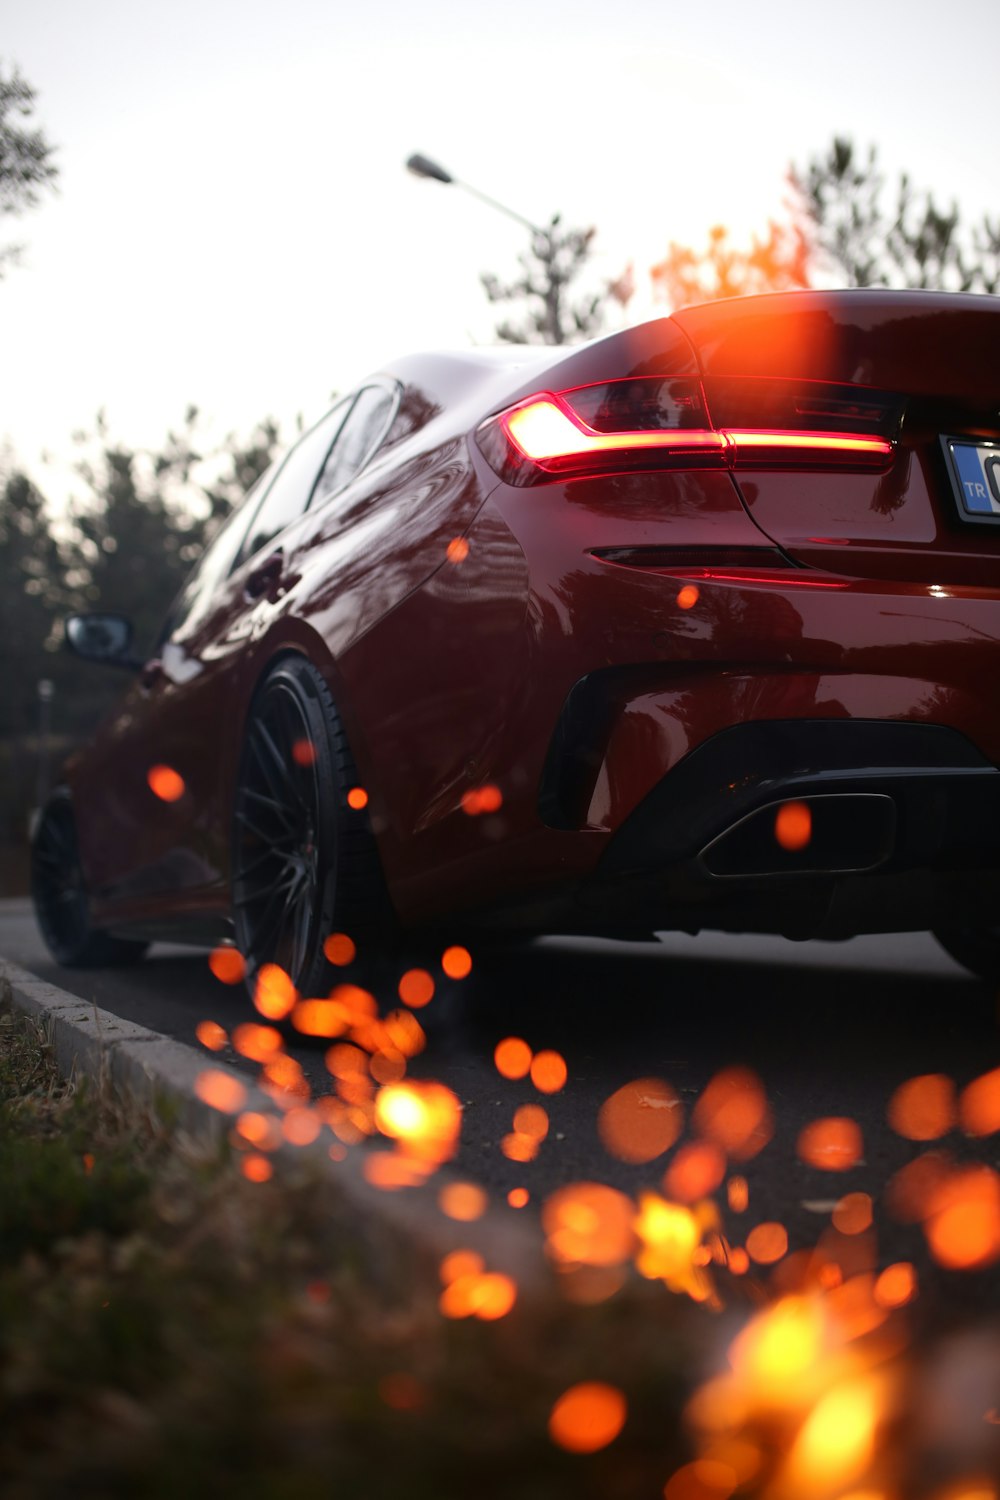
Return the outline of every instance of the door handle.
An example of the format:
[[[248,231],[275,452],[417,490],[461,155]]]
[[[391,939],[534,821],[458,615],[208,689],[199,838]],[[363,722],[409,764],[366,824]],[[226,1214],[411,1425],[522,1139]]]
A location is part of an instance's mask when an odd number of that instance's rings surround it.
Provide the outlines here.
[[[282,590],[281,584],[284,568],[284,555],[282,550],[278,549],[250,571],[247,577],[244,591],[247,599],[256,600],[266,596],[272,602],[281,596]]]

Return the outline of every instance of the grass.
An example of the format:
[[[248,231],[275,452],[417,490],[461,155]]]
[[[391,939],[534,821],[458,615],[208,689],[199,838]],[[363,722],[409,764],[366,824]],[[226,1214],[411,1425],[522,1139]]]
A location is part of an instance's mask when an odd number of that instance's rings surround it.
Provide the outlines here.
[[[452,1321],[441,1317],[437,1268],[386,1232],[348,1220],[327,1182],[280,1170],[268,1184],[247,1183],[225,1151],[206,1147],[104,1092],[60,1080],[43,1029],[8,1009],[0,1011],[0,1490],[6,1497],[157,1497],[239,1495],[251,1500],[308,1500],[312,1497],[517,1500],[616,1500],[662,1493],[665,1480],[685,1456],[677,1416],[695,1376],[688,1325],[697,1318],[704,1345],[704,1315],[645,1283],[597,1307],[569,1306],[557,1295],[523,1299],[500,1322]],[[557,1396],[580,1380],[605,1380],[628,1391],[628,1420],[620,1438],[596,1455],[567,1454],[548,1439],[547,1418]]]

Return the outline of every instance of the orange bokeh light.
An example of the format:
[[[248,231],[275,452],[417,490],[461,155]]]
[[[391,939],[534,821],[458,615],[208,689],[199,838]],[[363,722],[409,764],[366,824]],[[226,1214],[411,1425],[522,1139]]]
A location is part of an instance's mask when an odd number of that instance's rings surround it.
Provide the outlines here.
[[[983,1137],[1000,1131],[1000,1068],[991,1071],[974,1080],[963,1090],[960,1100],[959,1110],[962,1129],[968,1136]]]
[[[611,1443],[621,1432],[627,1416],[627,1405],[624,1395],[616,1387],[600,1382],[583,1382],[570,1388],[559,1397],[551,1410],[548,1427],[553,1443],[571,1452],[584,1453],[596,1452]]]
[[[312,741],[306,738],[299,738],[292,745],[292,758],[296,765],[306,768],[314,765],[317,759],[317,753],[316,748]]]
[[[250,1060],[263,1063],[269,1060],[282,1050],[283,1042],[281,1035],[275,1028],[249,1022],[240,1025],[233,1031],[232,1044],[237,1052]]]
[[[617,1159],[630,1163],[646,1163],[665,1152],[677,1140],[683,1125],[683,1112],[678,1093],[662,1079],[647,1077],[635,1080],[621,1087],[605,1100],[599,1111],[597,1123],[598,1133],[606,1151]]]
[[[873,1290],[874,1299],[883,1307],[892,1308],[904,1305],[913,1299],[917,1290],[917,1278],[915,1268],[909,1262],[899,1262],[889,1265],[876,1279]]]
[[[525,1041],[516,1037],[507,1037],[497,1044],[494,1051],[494,1062],[498,1071],[502,1076],[512,1080],[523,1078],[529,1073],[533,1055],[531,1049]]]
[[[470,816],[476,816],[495,812],[499,810],[503,801],[502,794],[499,787],[494,784],[487,784],[481,787],[468,789],[462,796],[461,803],[463,811]]]
[[[537,1141],[543,1141],[549,1132],[549,1118],[546,1110],[540,1105],[529,1103],[520,1106],[516,1109],[513,1120],[514,1130],[518,1133]]]
[[[324,942],[323,951],[328,962],[337,967],[344,967],[353,962],[356,956],[356,946],[352,939],[345,933],[336,932],[329,935]]]
[[[469,553],[469,544],[463,537],[457,537],[450,540],[446,549],[446,556],[448,561],[454,564],[460,563],[466,559]]]
[[[405,971],[399,982],[398,991],[400,999],[411,1008],[422,1008],[433,998],[435,987],[433,978],[429,972],[423,969],[416,968]]]
[[[726,1500],[732,1495],[740,1481],[737,1473],[730,1464],[710,1459],[698,1459],[676,1471],[668,1481],[663,1492],[664,1500]]]
[[[690,1204],[715,1191],[723,1180],[726,1168],[726,1157],[717,1145],[711,1142],[696,1141],[686,1144],[679,1149],[664,1175],[663,1185],[668,1196],[680,1202]]]
[[[755,1156],[770,1139],[773,1133],[773,1119],[762,1084],[756,1074],[747,1068],[735,1067],[721,1070],[706,1086],[695,1105],[692,1118],[694,1126],[701,1134],[710,1138],[730,1157],[742,1161]]]
[[[525,1163],[533,1160],[538,1156],[539,1144],[537,1139],[530,1136],[521,1134],[515,1131],[504,1136],[501,1141],[501,1151],[509,1160]]]
[[[291,1145],[302,1146],[310,1144],[318,1138],[321,1128],[321,1120],[315,1111],[307,1107],[291,1107],[285,1114],[281,1126],[284,1137]]]
[[[363,810],[368,804],[368,794],[366,790],[356,786],[349,789],[347,796],[347,801],[350,808],[354,810]]]
[[[854,1120],[844,1117],[827,1117],[815,1121],[803,1128],[798,1137],[797,1152],[801,1159],[813,1166],[826,1171],[845,1171],[852,1167],[862,1158],[863,1144],[860,1128]]]
[[[244,1176],[250,1181],[256,1183],[263,1183],[269,1180],[273,1174],[273,1166],[266,1156],[255,1154],[248,1154],[241,1159],[241,1169]]]
[[[484,1261],[479,1253],[466,1249],[458,1249],[447,1254],[440,1263],[439,1272],[442,1282],[446,1285],[462,1276],[472,1276],[481,1274],[484,1269]]]
[[[268,1151],[276,1149],[280,1145],[282,1137],[278,1122],[273,1117],[260,1113],[251,1111],[240,1114],[235,1125],[235,1129],[240,1137],[259,1151]]]
[[[594,1266],[612,1266],[629,1259],[635,1244],[634,1220],[635,1210],[631,1198],[606,1184],[589,1182],[578,1182],[557,1189],[546,1200],[542,1209],[542,1221],[548,1254],[557,1262]]]
[[[781,847],[790,852],[799,851],[808,845],[812,836],[812,814],[807,804],[799,801],[792,801],[782,804],[775,817],[774,835],[777,842]]]
[[[871,1196],[863,1192],[856,1192],[845,1195],[838,1203],[832,1213],[832,1225],[842,1234],[851,1236],[862,1233],[872,1226],[873,1218],[873,1208]]]
[[[467,949],[459,945],[455,945],[444,950],[441,959],[441,966],[444,973],[450,978],[457,980],[465,979],[472,970],[472,958]]]
[[[700,592],[697,585],[689,584],[682,587],[677,596],[677,603],[680,608],[686,610],[691,608],[697,603],[700,596]]]
[[[898,1087],[890,1098],[887,1115],[890,1126],[899,1136],[918,1141],[935,1140],[949,1132],[956,1125],[957,1117],[954,1083],[946,1075],[930,1074],[912,1078]]]
[[[183,777],[174,769],[164,764],[157,764],[150,767],[147,773],[147,783],[157,798],[168,803],[175,803],[184,795],[186,788]]]
[[[754,1227],[747,1236],[746,1249],[751,1259],[761,1264],[772,1264],[778,1261],[788,1252],[788,1236],[784,1226],[776,1222],[764,1222]]]
[[[471,1222],[483,1216],[488,1206],[488,1197],[485,1191],[477,1185],[469,1182],[457,1182],[444,1185],[438,1194],[438,1206],[446,1216],[460,1222]]]
[[[544,1050],[535,1054],[530,1064],[530,1076],[535,1087],[542,1093],[551,1094],[558,1092],[564,1087],[568,1075],[567,1066],[562,1056],[554,1050]]]
[[[455,1094],[445,1086],[437,1082],[409,1080],[385,1085],[378,1092],[375,1099],[375,1124],[382,1133],[398,1141],[406,1153],[427,1162],[439,1164],[453,1156],[457,1147],[461,1121],[461,1107]]]
[[[213,1051],[220,1051],[226,1046],[228,1039],[225,1029],[216,1022],[211,1020],[205,1020],[197,1024],[195,1032],[198,1041],[206,1048]]]
[[[216,948],[209,954],[208,963],[211,972],[220,982],[230,985],[238,984],[244,977],[246,969],[245,961],[236,948],[224,945]]]
[[[745,1177],[737,1175],[732,1177],[727,1184],[727,1199],[730,1210],[736,1213],[742,1213],[747,1209],[749,1201],[749,1190],[747,1181]]]
[[[224,1113],[235,1113],[242,1108],[246,1098],[246,1089],[242,1082],[230,1074],[219,1069],[209,1069],[200,1073],[195,1080],[195,1091],[200,1099],[211,1107]]]
[[[297,1000],[297,992],[288,974],[279,965],[268,963],[261,966],[257,974],[254,989],[254,1004],[258,1011],[269,1020],[280,1020],[289,1015]]]
[[[510,1190],[507,1195],[507,1202],[513,1208],[520,1209],[526,1206],[529,1201],[529,1195],[528,1190],[522,1187],[517,1187]]]
[[[943,1180],[934,1193],[929,1216],[925,1223],[925,1233],[930,1251],[939,1264],[949,1268],[967,1270],[983,1268],[1000,1258],[1000,1179],[991,1167],[974,1166],[957,1170]]]
[[[341,1035],[348,1027],[349,1022],[342,1004],[335,1000],[307,999],[296,1002],[291,1013],[291,1023],[294,1029],[304,1035],[322,1038],[331,1038]]]

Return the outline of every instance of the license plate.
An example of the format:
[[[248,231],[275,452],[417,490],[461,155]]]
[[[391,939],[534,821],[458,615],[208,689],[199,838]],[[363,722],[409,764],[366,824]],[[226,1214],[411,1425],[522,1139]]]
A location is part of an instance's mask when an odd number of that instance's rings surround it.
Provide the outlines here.
[[[1000,444],[991,442],[977,443],[943,436],[942,442],[960,515],[963,520],[981,522],[1000,522]]]

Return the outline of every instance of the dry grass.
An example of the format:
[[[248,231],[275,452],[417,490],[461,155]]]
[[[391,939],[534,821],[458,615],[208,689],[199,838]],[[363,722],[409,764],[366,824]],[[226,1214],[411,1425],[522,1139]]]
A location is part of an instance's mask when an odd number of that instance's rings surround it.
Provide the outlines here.
[[[0,1017],[0,1483],[4,1496],[184,1497],[233,1494],[255,1499],[343,1496],[347,1500],[516,1497],[520,1500],[604,1500],[657,1494],[682,1456],[677,1415],[694,1376],[689,1341],[678,1329],[678,1300],[645,1285],[596,1308],[567,1307],[557,1296],[520,1304],[499,1323],[451,1322],[439,1313],[437,1269],[379,1230],[346,1221],[330,1186],[308,1176],[279,1174],[264,1186],[247,1183],[233,1163],[102,1093],[69,1086],[58,1078],[42,1029],[7,1010]],[[627,1389],[630,1420],[610,1449],[588,1457],[565,1454],[549,1441],[546,1424],[553,1401],[566,1387],[581,1379],[605,1380]]]

